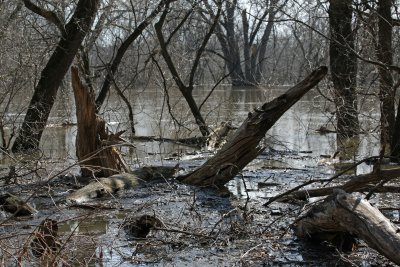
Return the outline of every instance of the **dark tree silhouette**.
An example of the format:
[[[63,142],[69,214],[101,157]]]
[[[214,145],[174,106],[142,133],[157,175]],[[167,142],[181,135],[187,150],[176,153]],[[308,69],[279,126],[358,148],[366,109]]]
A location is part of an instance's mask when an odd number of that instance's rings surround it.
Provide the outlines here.
[[[46,65],[42,71],[39,81],[36,87],[18,136],[12,148],[13,152],[33,149],[37,149],[45,126],[56,97],[57,91],[75,56],[83,40],[91,26],[99,5],[99,0],[80,0],[77,5],[74,13],[70,20],[65,26],[58,44]]]

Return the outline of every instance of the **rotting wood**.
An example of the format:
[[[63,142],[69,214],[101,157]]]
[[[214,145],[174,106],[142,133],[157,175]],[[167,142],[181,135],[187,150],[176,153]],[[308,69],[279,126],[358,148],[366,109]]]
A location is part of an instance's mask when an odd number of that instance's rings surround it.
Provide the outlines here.
[[[180,170],[179,164],[172,166],[157,166],[143,167],[132,171],[132,173],[123,173],[117,174],[104,178],[98,178],[94,180],[87,185],[72,193],[67,197],[67,201],[73,204],[81,203],[92,199],[114,194],[125,189],[129,189],[137,187],[141,183],[161,179],[167,179],[172,177]]]
[[[208,136],[207,141],[207,149],[210,150],[214,150],[218,149],[224,145],[227,141],[229,137],[232,132],[232,130],[236,129],[238,129],[233,126],[231,121],[225,121],[220,124],[220,126],[213,130],[212,129],[212,133]]]
[[[370,205],[368,201],[355,195],[348,194],[342,190],[335,190],[335,194],[325,199],[325,201],[309,210],[306,215],[298,220],[295,225],[295,231],[298,236],[304,238],[310,238],[325,239],[328,235],[330,239],[337,235],[342,235],[345,233],[356,236],[364,241],[372,248],[378,251],[396,264],[400,264],[400,229],[392,223],[376,208]]]
[[[76,150],[77,157],[80,163],[82,176],[109,176],[121,172],[129,172],[129,168],[125,163],[119,152],[113,145],[121,143],[127,143],[121,137],[123,132],[119,132],[115,134],[111,133],[106,126],[105,121],[96,115],[96,108],[94,98],[94,94],[89,87],[84,85],[79,78],[78,68],[72,67],[71,69],[72,83],[76,104],[77,125]]]
[[[178,177],[178,180],[190,184],[204,186],[222,186],[238,174],[246,165],[260,154],[266,148],[259,143],[264,137],[266,133],[282,115],[306,93],[317,84],[327,74],[327,67],[323,66],[314,71],[301,82],[290,89],[286,93],[271,101],[265,103],[259,108],[248,114],[248,117],[225,145],[211,158],[198,168],[192,172],[183,176]]]

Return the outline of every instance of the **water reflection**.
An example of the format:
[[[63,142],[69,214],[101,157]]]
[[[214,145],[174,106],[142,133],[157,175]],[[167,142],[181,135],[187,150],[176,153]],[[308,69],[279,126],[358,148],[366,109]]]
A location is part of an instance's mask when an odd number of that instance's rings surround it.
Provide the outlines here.
[[[267,144],[278,149],[301,151],[311,151],[314,157],[321,155],[332,155],[337,151],[336,142],[336,135],[332,133],[322,135],[316,132],[319,127],[329,125],[333,120],[332,116],[324,110],[330,109],[325,100],[312,90],[289,110],[282,117],[267,134]],[[162,91],[155,88],[148,88],[140,92],[132,90],[129,96],[134,110],[137,135],[176,138],[199,136],[197,127],[186,103],[177,89],[170,90],[169,95],[173,115],[178,122],[172,120],[165,103],[166,99]],[[232,88],[228,86],[219,86],[201,109],[202,113],[211,127],[215,127],[223,121],[231,120],[236,126],[242,123],[248,112],[286,91],[287,88]],[[76,161],[75,149],[76,126],[54,127],[65,121],[76,121],[72,106],[68,112],[64,104],[55,107],[62,107],[64,116],[60,116],[60,111],[53,111],[54,116],[50,120],[54,125],[46,129],[43,136],[41,147],[46,158],[65,160],[67,164]],[[185,152],[185,148],[175,144],[155,142],[135,143],[137,149],[127,148],[123,149],[131,164],[159,161],[178,150]],[[130,128],[127,118],[127,110],[123,102],[116,97],[109,97],[106,108],[102,112],[102,116],[106,119],[111,130],[116,131]],[[350,158],[354,159],[378,154],[377,139],[370,135],[361,135],[355,152]],[[194,92],[197,102],[201,103],[209,92],[209,88],[203,87],[196,87]],[[363,124],[372,124],[366,117],[361,119]]]

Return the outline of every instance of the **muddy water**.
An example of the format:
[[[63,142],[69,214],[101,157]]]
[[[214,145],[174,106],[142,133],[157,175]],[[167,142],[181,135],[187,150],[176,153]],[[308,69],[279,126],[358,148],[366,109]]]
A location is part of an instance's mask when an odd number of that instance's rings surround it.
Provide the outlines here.
[[[73,207],[64,202],[69,190],[80,187],[73,175],[78,173],[78,168],[72,167],[53,180],[50,185],[32,184],[3,187],[3,190],[15,191],[24,197],[33,194],[32,202],[40,212],[31,218],[4,224],[0,246],[2,259],[11,254],[15,258],[7,262],[13,265],[21,254],[25,265],[44,263],[27,256],[23,248],[30,242],[28,238],[43,218],[51,217],[59,222],[59,232],[62,248],[56,263],[77,266],[167,266],[330,266],[334,264],[345,265],[347,260],[366,266],[385,262],[376,253],[362,245],[359,251],[350,255],[341,255],[329,248],[314,247],[298,242],[289,228],[290,224],[299,213],[299,206],[275,203],[266,209],[262,205],[268,198],[311,178],[330,176],[339,166],[323,163],[321,155],[332,155],[336,150],[335,133],[322,135],[314,131],[322,126],[333,130],[331,108],[316,92],[310,92],[284,115],[268,133],[265,143],[268,149],[248,166],[242,173],[227,185],[232,195],[228,197],[213,191],[182,185],[172,180],[152,184],[101,200],[97,200],[84,207]],[[170,102],[176,122],[169,116],[164,94],[157,90],[148,89],[138,92],[131,92],[130,99],[134,109],[137,135],[179,138],[196,136],[198,132],[186,104],[177,91],[169,92]],[[60,126],[63,121],[76,122],[72,109],[73,103],[69,100],[59,104],[52,115],[51,124],[45,131],[42,145],[42,152],[34,155],[14,155],[25,160],[37,158],[40,169],[31,181],[42,180],[58,175],[58,171],[75,164],[75,142],[76,126]],[[283,89],[232,89],[228,87],[219,87],[201,109],[209,125],[216,127],[223,121],[231,120],[236,127],[247,117],[247,113],[265,101],[270,100],[284,91]],[[187,171],[201,164],[213,153],[170,143],[150,142],[134,142],[135,149],[122,148],[126,159],[132,167],[155,164],[173,165],[179,163]],[[130,217],[134,219],[143,214],[154,215],[164,223],[160,230],[152,230],[146,239],[133,238],[124,227]],[[126,109],[121,101],[110,98],[103,115],[112,130],[116,131],[128,128]],[[361,135],[353,160],[377,154],[377,137],[372,133]],[[361,103],[361,108],[369,106],[367,115],[361,118],[363,130],[367,132],[375,128],[378,118],[373,103]],[[208,92],[203,88],[196,88],[196,97],[199,103],[205,98]],[[6,174],[10,158],[3,157],[4,168],[1,173]],[[364,165],[357,168],[357,173],[369,172],[369,167]],[[21,171],[32,168],[27,160]],[[6,214],[2,213],[0,218],[7,218]]]
[[[307,94],[285,114],[267,134],[266,144],[278,150],[301,151],[307,152],[314,157],[322,155],[333,155],[336,150],[336,138],[334,132],[322,135],[315,131],[322,127],[334,130],[333,106],[314,90]],[[158,88],[146,88],[141,90],[126,92],[134,110],[136,133],[140,136],[151,136],[177,138],[182,138],[200,135],[185,101],[176,89],[171,89],[168,95],[172,114],[176,121],[172,120],[169,114],[165,94]],[[236,127],[246,118],[248,112],[279,95],[288,88],[232,88],[228,86],[220,86],[213,93],[202,107],[201,111],[207,123],[212,127],[217,127],[221,122],[231,120]],[[64,94],[53,111],[50,120],[50,126],[45,131],[42,144],[42,157],[65,160],[69,163],[75,160],[75,143],[76,126],[60,126],[65,122],[75,122],[73,95]],[[359,105],[364,115],[360,115],[362,131],[369,134],[362,134],[354,152],[355,158],[362,158],[367,156],[376,155],[378,151],[376,129],[379,118],[378,114],[379,108],[376,101],[361,99]],[[193,151],[186,147],[182,147],[168,143],[149,142],[151,143],[135,143],[137,148],[125,151],[132,162],[162,161],[169,153]],[[107,101],[107,106],[102,112],[103,117],[107,120],[111,129],[115,131],[126,130],[129,137],[126,105],[120,99],[111,97]],[[209,92],[209,87],[199,87],[194,90],[195,97],[198,103],[202,103]],[[15,117],[19,112],[12,112],[9,117],[19,122],[24,117]],[[310,161],[311,166],[316,162]],[[7,156],[2,159],[7,160]]]

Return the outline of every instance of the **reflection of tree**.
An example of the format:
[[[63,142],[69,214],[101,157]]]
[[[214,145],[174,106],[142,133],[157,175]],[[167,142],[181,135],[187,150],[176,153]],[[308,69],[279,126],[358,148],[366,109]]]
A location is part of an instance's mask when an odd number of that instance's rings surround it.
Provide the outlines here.
[[[96,257],[98,251],[102,251],[102,247],[104,244],[100,241],[101,237],[107,234],[107,230],[110,222],[104,219],[104,217],[98,217],[92,218],[91,217],[78,220],[74,220],[59,224],[59,234],[69,241],[65,244],[66,248],[63,250],[69,260],[69,264],[76,266],[86,265],[93,261],[99,260]]]

